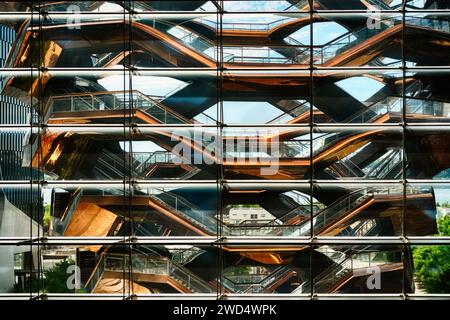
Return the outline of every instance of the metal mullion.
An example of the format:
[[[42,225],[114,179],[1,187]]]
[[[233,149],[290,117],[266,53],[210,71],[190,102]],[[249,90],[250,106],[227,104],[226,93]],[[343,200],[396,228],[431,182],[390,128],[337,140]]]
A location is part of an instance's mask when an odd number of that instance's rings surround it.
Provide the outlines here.
[[[33,234],[32,218],[31,207],[30,203],[30,214],[29,218],[30,222],[29,229],[30,253],[32,256],[33,248],[33,242],[32,244]],[[29,170],[30,179],[29,182],[30,186],[29,191],[32,196],[32,189],[33,191],[32,185],[33,181],[32,172],[32,166],[30,163]],[[33,296],[33,286],[34,278],[33,273],[29,280],[30,290],[29,292],[31,300]],[[41,276],[40,273],[40,266],[38,260],[37,276],[38,286],[38,290],[37,294],[39,295],[39,280]],[[30,87],[32,82],[33,76],[33,65],[31,65],[30,72]],[[31,11],[31,20],[30,24],[32,25],[34,22],[34,8]],[[32,103],[33,99],[30,91],[30,112],[32,112]],[[32,45],[30,49],[30,54],[33,55],[34,51]],[[38,167],[40,170],[40,162],[38,158]],[[31,268],[33,268],[33,260],[32,258]],[[32,132],[33,125],[31,122],[31,130]],[[40,135],[36,138],[40,141]],[[40,121],[40,110],[38,113]],[[38,251],[38,258],[40,261],[39,255]],[[40,145],[38,149],[40,149]],[[32,152],[30,149],[30,153]],[[34,41],[36,40],[31,40]],[[39,126],[38,129],[39,131]]]
[[[343,237],[323,236],[312,239],[305,237],[283,237],[254,237],[248,238],[244,237],[231,237],[218,241],[215,236],[204,237],[200,236],[193,237],[189,236],[170,236],[163,238],[165,243],[173,245],[191,244],[195,246],[212,246],[216,245],[227,246],[241,246],[245,245],[271,247],[284,247],[288,245],[302,246],[313,245],[360,245],[362,244],[387,246],[392,245],[450,245],[450,236],[412,236],[406,239],[400,236],[382,237],[371,236],[354,238],[355,237]],[[107,244],[113,246],[122,246],[130,240],[119,236],[111,237],[107,236],[97,237],[82,237],[72,236],[68,237],[60,236],[58,237],[46,237],[45,240],[45,245],[78,245],[78,246]],[[40,239],[36,238],[31,241],[26,237],[19,238],[4,238],[0,239],[0,246],[5,245],[27,245],[31,242],[36,243],[44,239]],[[154,245],[161,244],[161,237],[153,236],[155,237],[137,237],[133,239],[136,243],[144,245]]]
[[[310,150],[309,159],[310,175],[309,179],[310,201],[310,240],[314,239],[314,225],[313,221],[314,213],[313,198],[314,200],[314,165],[313,160],[314,154],[312,140],[313,142],[313,137],[315,120],[313,115],[314,97],[314,68],[315,70],[314,61],[314,25],[313,21],[315,12],[314,7],[314,0],[309,0],[309,15],[310,19],[309,38],[310,36],[309,51],[310,55],[309,62],[309,83],[310,87],[309,92],[310,105],[309,126]],[[309,247],[309,258],[310,299],[314,296],[314,261],[313,252],[314,248],[311,244]]]
[[[216,17],[219,27],[218,32],[216,32],[217,58],[217,90],[218,108],[216,117],[218,120],[218,145],[219,163],[215,164],[218,166],[217,175],[218,181],[216,181],[218,194],[217,197],[218,202],[217,207],[219,211],[219,220],[217,224],[217,231],[216,242],[220,242],[223,236],[223,209],[225,192],[224,189],[224,176],[223,160],[224,156],[223,143],[224,117],[223,104],[223,75],[224,71],[223,64],[223,25],[224,1],[220,0],[219,2],[215,1],[214,4],[217,5],[217,9]],[[216,294],[216,299],[221,300],[224,294],[223,282],[224,272],[224,256],[222,246],[217,245],[218,251],[218,255],[216,258],[217,263],[216,278],[221,281],[217,281]]]
[[[125,212],[130,200],[130,195],[127,196],[127,186],[129,185],[131,177],[131,166],[129,169],[127,165],[127,151],[130,157],[131,145],[131,140],[127,140],[126,138],[129,133],[129,127],[133,121],[130,117],[132,113],[132,98],[130,101],[131,87],[131,80],[128,76],[129,86],[128,95],[126,90],[127,84],[127,75],[130,76],[125,65],[128,57],[125,57],[122,69],[123,73],[122,75],[123,83],[122,81],[123,89],[123,101],[125,101],[122,125],[123,127],[123,140],[124,142],[128,141],[128,149],[125,142],[123,150],[123,198],[122,205],[123,215],[126,216],[128,212]],[[132,275],[131,264],[131,246],[129,246],[129,241],[131,234],[131,225],[129,220],[128,228],[123,236],[123,240],[126,251],[123,255],[127,259],[123,259],[123,272],[122,299],[126,299],[130,295],[132,283],[131,282]],[[122,16],[123,23],[122,44],[122,52],[126,52],[127,47],[125,41],[126,36],[127,38],[126,27],[127,12],[123,9]],[[128,31],[131,33],[131,23]],[[127,116],[131,121],[126,122]],[[128,101],[128,109],[127,111],[126,106]],[[128,213],[128,219],[129,217],[129,211]],[[129,41],[131,40],[128,36]],[[128,290],[127,287],[127,282],[128,284]]]
[[[407,167],[406,158],[406,134],[407,118],[406,107],[407,109],[406,100],[406,70],[405,52],[406,48],[405,42],[406,18],[406,13],[405,9],[406,1],[404,1],[401,12],[402,14],[401,53],[402,65],[402,182],[403,188],[402,211],[402,237],[406,238],[407,234],[406,229],[406,219],[408,219],[406,209],[407,211],[407,187],[406,178],[407,180],[406,171]],[[402,261],[403,265],[402,274],[402,291],[403,297],[405,297],[406,291],[406,285],[407,281],[406,274],[406,260],[405,251],[408,247],[404,244],[402,247]]]
[[[42,30],[41,12],[38,12],[38,25],[39,35],[37,39],[38,43],[37,47],[38,65],[36,66],[30,65],[33,67],[37,68],[38,72],[38,115],[42,115],[42,79],[43,65],[42,66],[43,59],[42,42],[43,42],[41,29]],[[40,299],[43,282],[43,272],[42,251],[40,240],[40,230],[39,227],[37,231],[38,235],[38,241],[36,242],[37,250],[37,269],[38,275],[37,298]],[[41,145],[40,141],[41,135],[41,130],[45,125],[45,123],[39,123],[37,130],[38,140],[39,140],[38,153],[38,181],[37,181],[38,190],[37,194],[39,194],[39,188],[41,176],[41,167],[42,163],[41,152]],[[31,203],[30,213],[31,247],[33,248],[33,225],[32,225],[34,213],[34,209]],[[30,174],[31,184],[30,197],[33,198],[33,184],[36,183],[34,180],[33,173],[32,164],[30,164]],[[44,121],[43,117],[39,116],[39,121]],[[40,217],[38,213],[37,218],[39,224]],[[39,196],[38,209],[41,203]],[[33,256],[33,249],[29,253]],[[32,104],[30,104],[30,108],[32,108]],[[34,18],[31,24],[33,25]],[[31,90],[29,95],[32,95]],[[38,1],[39,5],[42,3]],[[31,41],[36,41],[36,37],[35,39]],[[31,267],[33,270],[33,265]],[[32,9],[33,13],[34,9]]]
[[[133,43],[133,34],[131,26],[134,20],[134,2],[130,2],[131,11],[125,12],[130,22],[128,37],[129,40],[127,44],[128,46],[128,51],[132,53],[127,56],[128,61],[129,93],[128,95],[130,100],[129,117],[132,120],[128,123],[129,145],[129,173],[130,181],[128,186],[129,198],[128,205],[129,203],[129,208],[133,209],[133,194],[134,182],[136,178],[133,175],[132,169],[134,132],[134,128],[136,125],[136,121],[132,116],[134,113],[133,86],[133,73],[134,67],[133,52],[134,48]],[[129,236],[135,236],[134,223],[133,215],[132,214],[132,210],[129,210],[128,216],[130,223],[130,229]],[[131,247],[130,248],[130,279],[132,279],[132,268],[131,257],[132,259]]]
[[[41,235],[39,226],[37,229],[37,242],[34,238],[33,225],[34,216],[39,224],[42,212],[41,208],[42,204],[42,198],[39,196],[41,191],[43,175],[41,175],[42,158],[41,155],[41,144],[40,142],[42,131],[45,126],[42,110],[43,108],[42,102],[43,96],[41,75],[45,72],[45,67],[43,64],[43,51],[42,44],[43,40],[42,35],[42,19],[46,12],[35,11],[32,7],[31,26],[33,27],[35,19],[37,19],[37,28],[39,31],[39,36],[31,41],[37,41],[37,52],[33,53],[38,57],[38,64],[36,65],[31,64],[30,73],[31,71],[31,80],[33,77],[33,71],[36,71],[38,76],[38,82],[37,95],[38,97],[37,110],[33,111],[33,103],[30,103],[30,121],[31,133],[33,133],[33,125],[32,116],[33,112],[36,112],[38,116],[37,137],[39,145],[37,150],[38,154],[37,161],[37,171],[38,175],[36,181],[33,174],[33,167],[31,163],[29,172],[30,176],[30,183],[29,196],[30,202],[29,206],[30,222],[30,255],[33,256],[33,245],[37,250],[37,261],[31,258],[32,263],[31,268],[31,291],[33,294],[34,263],[37,263],[37,284],[36,299],[41,299],[42,297],[43,275],[42,249],[43,245],[40,240],[43,235]],[[33,205],[34,186],[37,187],[36,193],[38,197],[35,209]],[[32,99],[33,94],[30,90],[30,98]],[[42,3],[39,0],[39,5]],[[31,158],[34,155],[30,154]]]

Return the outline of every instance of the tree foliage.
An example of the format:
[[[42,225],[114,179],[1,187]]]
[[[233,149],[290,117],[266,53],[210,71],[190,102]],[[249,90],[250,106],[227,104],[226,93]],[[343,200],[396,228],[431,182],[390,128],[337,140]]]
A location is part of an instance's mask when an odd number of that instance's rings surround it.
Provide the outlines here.
[[[414,264],[416,273],[418,277],[423,284],[425,289],[429,293],[450,293],[450,245],[434,245],[432,246],[422,246],[413,248]],[[438,230],[440,236],[450,236],[450,216],[447,215],[438,220]]]

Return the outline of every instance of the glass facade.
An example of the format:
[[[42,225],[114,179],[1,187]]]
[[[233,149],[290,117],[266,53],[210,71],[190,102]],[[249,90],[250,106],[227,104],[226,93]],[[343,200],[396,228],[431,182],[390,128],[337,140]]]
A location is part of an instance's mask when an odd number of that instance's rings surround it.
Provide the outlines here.
[[[432,297],[450,295],[450,95],[450,1],[435,0],[336,0],[228,1],[46,1],[0,2],[0,298],[53,299],[64,297],[143,298],[250,298],[262,295],[270,298],[363,297]]]

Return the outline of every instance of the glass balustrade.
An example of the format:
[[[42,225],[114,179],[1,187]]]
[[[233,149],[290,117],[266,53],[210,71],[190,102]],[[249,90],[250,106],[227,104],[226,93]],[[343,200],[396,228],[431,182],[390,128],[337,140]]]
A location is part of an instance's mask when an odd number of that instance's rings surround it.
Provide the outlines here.
[[[103,93],[85,93],[60,96],[52,96],[47,104],[47,118],[51,116],[54,112],[71,112],[86,111],[109,110],[134,109],[144,111],[159,121],[164,124],[181,124],[190,123],[190,120],[186,119],[180,115],[172,111],[156,100],[135,90],[127,92],[122,91]]]
[[[333,265],[326,269],[314,278],[313,284],[315,293],[327,293],[338,286],[339,284],[344,278],[352,276],[354,271],[360,269],[364,269],[385,264],[392,264],[396,261],[401,263],[401,252],[397,251],[382,251],[366,252],[363,251],[355,253],[350,253],[342,262]],[[309,281],[305,281],[297,288],[291,294],[310,293],[312,283]]]

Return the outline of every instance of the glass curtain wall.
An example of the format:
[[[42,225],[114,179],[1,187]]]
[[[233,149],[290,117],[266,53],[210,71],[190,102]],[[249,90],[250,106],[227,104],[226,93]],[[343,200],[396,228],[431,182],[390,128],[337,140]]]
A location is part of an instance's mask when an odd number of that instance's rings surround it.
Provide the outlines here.
[[[447,296],[450,292],[448,281],[450,254],[450,107],[450,2],[434,0],[325,0],[221,1],[63,1],[1,2],[0,11],[0,298],[46,299],[104,297],[116,299],[188,298],[227,299],[260,295],[271,298],[386,297],[395,298]]]

